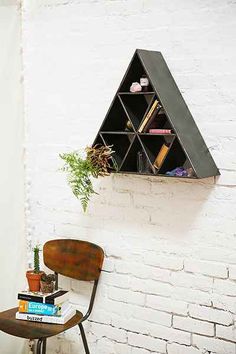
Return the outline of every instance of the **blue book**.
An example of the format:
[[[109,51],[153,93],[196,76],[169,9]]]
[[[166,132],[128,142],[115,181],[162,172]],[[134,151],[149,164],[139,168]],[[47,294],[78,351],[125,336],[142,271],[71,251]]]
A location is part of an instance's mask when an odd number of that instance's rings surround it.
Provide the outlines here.
[[[55,305],[37,302],[21,300],[19,300],[19,312],[22,313],[37,314],[41,315],[56,316],[62,316],[64,312],[68,309],[69,303],[68,301],[65,302],[61,304]]]

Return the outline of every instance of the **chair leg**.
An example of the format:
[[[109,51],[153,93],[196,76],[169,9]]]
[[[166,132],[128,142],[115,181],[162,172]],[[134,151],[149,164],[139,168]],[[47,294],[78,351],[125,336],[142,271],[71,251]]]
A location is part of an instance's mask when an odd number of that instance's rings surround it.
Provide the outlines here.
[[[47,340],[46,337],[43,341],[43,343],[42,354],[46,354],[46,348]]]
[[[36,351],[36,354],[41,354],[41,349],[43,341],[43,339],[41,338],[39,339],[38,339]]]
[[[86,354],[90,354],[88,346],[87,341],[85,334],[84,329],[82,325],[82,323],[77,324],[79,325],[80,330],[81,334],[84,347],[85,351]]]

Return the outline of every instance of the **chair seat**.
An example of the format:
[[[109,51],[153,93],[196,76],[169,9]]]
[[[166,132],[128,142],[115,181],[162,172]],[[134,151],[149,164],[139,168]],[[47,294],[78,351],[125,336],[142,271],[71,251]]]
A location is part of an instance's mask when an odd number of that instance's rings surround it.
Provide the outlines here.
[[[83,316],[81,312],[77,311],[75,316],[70,319],[67,323],[63,325],[55,324],[42,323],[19,320],[15,318],[16,313],[18,310],[18,308],[13,308],[6,311],[0,313],[0,330],[11,335],[23,338],[32,339],[45,338],[53,336],[65,331],[70,328],[80,323]]]

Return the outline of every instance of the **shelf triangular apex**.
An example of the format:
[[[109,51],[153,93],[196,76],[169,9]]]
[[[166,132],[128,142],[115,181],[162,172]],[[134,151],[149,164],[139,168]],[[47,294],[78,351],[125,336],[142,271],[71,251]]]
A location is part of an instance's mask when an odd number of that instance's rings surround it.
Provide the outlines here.
[[[140,60],[151,82],[153,89],[159,98],[169,120],[179,139],[179,141],[184,151],[195,171],[198,178],[202,178],[219,175],[219,171],[211,155],[199,130],[180,92],[161,53],[156,51],[137,49],[136,53]]]
[[[136,82],[140,83],[140,79],[142,76],[146,76],[148,78],[149,84],[147,88],[148,93],[149,92],[154,92],[153,87],[151,83],[150,78],[143,65],[136,51],[134,54],[132,59],[128,67],[119,87],[118,92],[122,93],[126,92],[130,92],[130,88],[132,84],[132,83]]]

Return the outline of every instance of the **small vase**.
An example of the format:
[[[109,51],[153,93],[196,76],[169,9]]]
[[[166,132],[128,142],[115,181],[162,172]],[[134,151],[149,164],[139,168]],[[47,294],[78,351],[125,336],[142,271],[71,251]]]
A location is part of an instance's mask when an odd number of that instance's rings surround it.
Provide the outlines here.
[[[40,280],[43,273],[43,272],[38,273],[34,273],[34,271],[32,270],[30,270],[26,272],[26,276],[28,281],[29,289],[29,291],[35,292],[39,292],[40,290]]]

